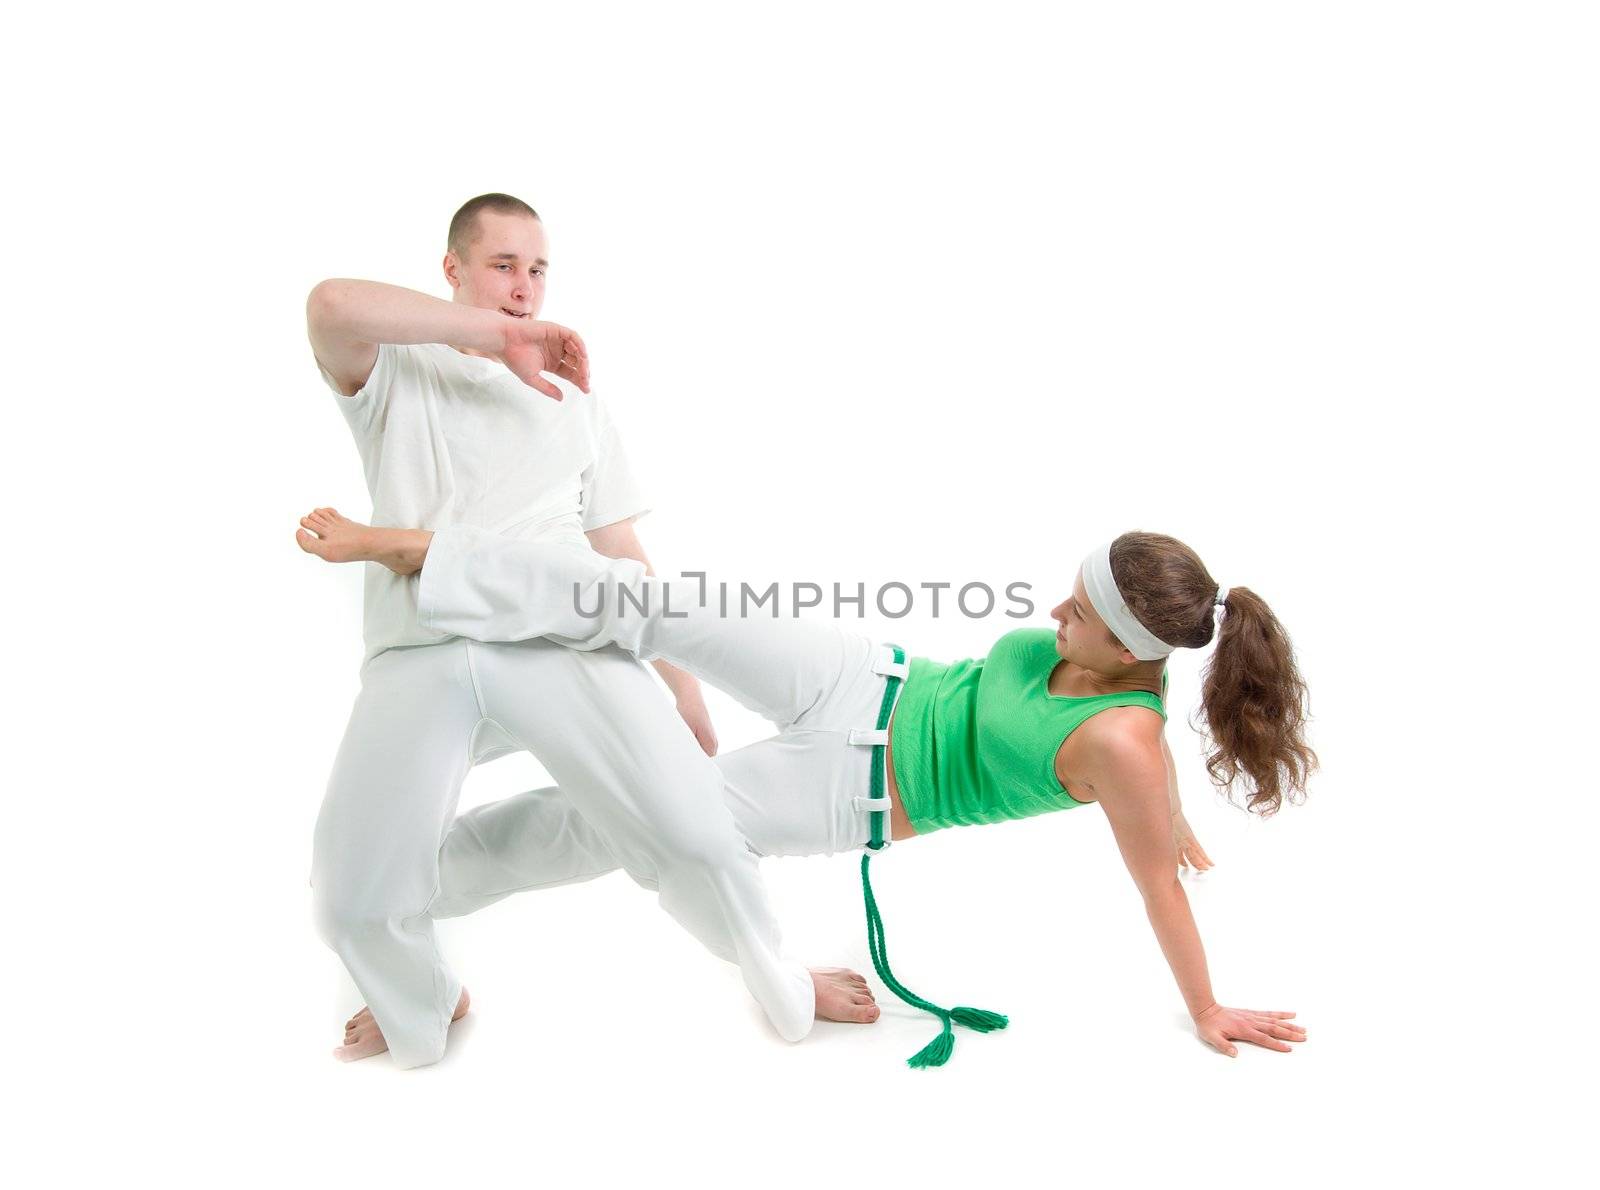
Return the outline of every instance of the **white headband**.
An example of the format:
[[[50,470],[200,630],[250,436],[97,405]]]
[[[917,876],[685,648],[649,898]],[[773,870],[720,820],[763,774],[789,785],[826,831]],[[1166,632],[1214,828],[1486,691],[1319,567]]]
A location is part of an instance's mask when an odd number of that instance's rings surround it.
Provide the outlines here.
[[[1110,559],[1111,542],[1091,552],[1081,567],[1086,592],[1095,609],[1112,633],[1138,660],[1147,661],[1164,658],[1176,649],[1149,633],[1127,607],[1113,577]]]
[[[1157,660],[1175,651],[1176,646],[1168,645],[1147,631],[1127,607],[1113,577],[1110,560],[1111,542],[1091,553],[1082,566],[1085,587],[1092,604],[1116,637],[1140,660]],[[1225,604],[1232,588],[1219,586],[1213,607],[1215,623],[1219,626],[1227,611]]]

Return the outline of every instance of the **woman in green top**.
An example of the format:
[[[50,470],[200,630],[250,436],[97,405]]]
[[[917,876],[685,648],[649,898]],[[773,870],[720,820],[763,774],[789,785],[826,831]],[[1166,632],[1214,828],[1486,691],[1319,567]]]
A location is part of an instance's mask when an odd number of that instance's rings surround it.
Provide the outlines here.
[[[1165,655],[1176,648],[1217,644],[1202,681],[1202,703],[1213,744],[1206,765],[1215,783],[1248,788],[1247,809],[1268,817],[1303,788],[1317,758],[1304,740],[1304,687],[1285,631],[1260,597],[1244,587],[1221,591],[1192,549],[1164,534],[1127,533],[1085,560],[1070,595],[1050,613],[1058,628],[1007,632],[985,658],[943,664],[904,655],[826,622],[728,617],[703,604],[704,587],[652,578],[629,521],[589,535],[599,553],[452,526],[439,531],[370,528],[321,508],[301,521],[300,546],[329,561],[373,560],[403,575],[418,574],[418,615],[425,628],[484,642],[546,637],[581,649],[614,645],[688,669],[774,721],[781,735],[719,757],[730,811],[753,851],[767,856],[881,847],[883,814],[896,841],[944,827],[999,821],[1096,802],[1102,806],[1202,1040],[1231,1056],[1237,1039],[1284,1051],[1306,1034],[1286,1013],[1221,1007],[1212,996],[1203,950],[1177,871],[1180,864],[1210,867],[1179,807],[1172,758],[1164,739]],[[441,917],[468,912],[516,891],[587,879],[615,869],[604,844],[553,788],[477,808],[459,819],[441,850]],[[987,1030],[1005,1018],[958,1007],[954,1021]],[[943,1017],[947,1039],[952,1014],[903,991],[886,968],[878,971],[902,997]],[[860,1020],[877,1018],[868,995]],[[868,884],[869,925],[877,914]]]

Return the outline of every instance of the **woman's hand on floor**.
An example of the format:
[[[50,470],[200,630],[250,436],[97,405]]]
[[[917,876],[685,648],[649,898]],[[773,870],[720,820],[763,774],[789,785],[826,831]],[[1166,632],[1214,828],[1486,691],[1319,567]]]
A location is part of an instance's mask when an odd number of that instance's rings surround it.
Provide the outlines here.
[[[1204,1041],[1227,1056],[1237,1056],[1237,1048],[1230,1042],[1237,1040],[1284,1052],[1291,1052],[1291,1042],[1305,1041],[1307,1032],[1302,1026],[1288,1022],[1295,1012],[1265,1012],[1214,1005],[1194,1016],[1197,1034]]]

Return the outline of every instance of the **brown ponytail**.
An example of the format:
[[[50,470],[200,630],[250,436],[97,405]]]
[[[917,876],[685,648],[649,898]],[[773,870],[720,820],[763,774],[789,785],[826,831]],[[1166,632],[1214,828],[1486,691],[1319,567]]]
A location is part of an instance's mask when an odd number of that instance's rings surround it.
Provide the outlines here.
[[[1215,748],[1206,758],[1207,771],[1215,784],[1226,788],[1242,775],[1249,790],[1247,808],[1266,818],[1277,812],[1286,794],[1291,802],[1302,801],[1307,778],[1318,766],[1317,756],[1305,741],[1307,687],[1296,666],[1290,638],[1264,601],[1248,588],[1232,587],[1227,595],[1220,637],[1202,676],[1202,703],[1205,722]],[[1154,636],[1175,647],[1200,648],[1210,643],[1216,630],[1213,606],[1219,588],[1194,550],[1170,536],[1132,531],[1117,538],[1111,548],[1112,574],[1130,611]]]

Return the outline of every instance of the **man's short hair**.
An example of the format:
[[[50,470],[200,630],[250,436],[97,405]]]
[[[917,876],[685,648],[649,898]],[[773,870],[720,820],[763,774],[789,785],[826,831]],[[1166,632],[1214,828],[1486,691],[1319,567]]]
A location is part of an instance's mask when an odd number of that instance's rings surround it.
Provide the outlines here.
[[[502,193],[488,193],[470,199],[455,214],[450,222],[447,245],[449,250],[465,260],[467,249],[475,238],[479,212],[487,210],[503,214],[518,214],[539,219],[537,212],[529,205],[516,197]]]

